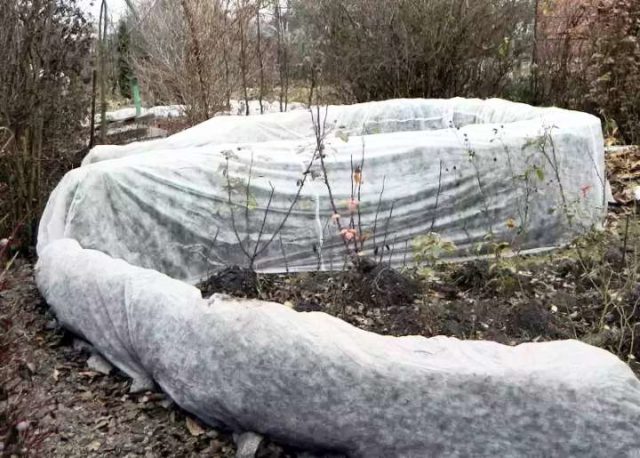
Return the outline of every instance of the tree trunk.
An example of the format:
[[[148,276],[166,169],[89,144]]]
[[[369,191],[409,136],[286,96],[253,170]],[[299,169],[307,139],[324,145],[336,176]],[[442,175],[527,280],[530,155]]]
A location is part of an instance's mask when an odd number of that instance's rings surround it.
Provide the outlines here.
[[[198,77],[200,89],[200,102],[202,105],[202,111],[201,113],[203,120],[208,119],[210,115],[208,91],[208,86],[206,80],[205,68],[202,57],[201,47],[199,41],[194,17],[189,7],[187,0],[181,0],[181,2],[184,12],[190,35],[191,53],[195,61],[196,71]]]

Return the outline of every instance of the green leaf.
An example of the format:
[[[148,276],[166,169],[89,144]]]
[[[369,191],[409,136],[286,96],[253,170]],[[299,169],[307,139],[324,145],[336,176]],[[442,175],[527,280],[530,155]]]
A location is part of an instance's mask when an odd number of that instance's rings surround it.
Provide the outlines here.
[[[538,178],[540,181],[544,181],[544,172],[541,168],[537,167],[536,168],[536,174]]]

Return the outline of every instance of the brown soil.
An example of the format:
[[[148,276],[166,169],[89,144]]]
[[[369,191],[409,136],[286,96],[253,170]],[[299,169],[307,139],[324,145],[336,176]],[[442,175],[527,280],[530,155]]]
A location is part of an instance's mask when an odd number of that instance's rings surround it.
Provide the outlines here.
[[[453,336],[464,339],[487,339],[510,345],[526,342],[565,339],[579,339],[604,348],[616,354],[640,374],[640,337],[634,338],[640,327],[640,285],[635,279],[640,278],[640,263],[636,258],[636,247],[640,242],[640,225],[634,220],[630,225],[625,249],[623,234],[625,227],[619,225],[607,232],[586,238],[573,247],[543,255],[439,265],[435,272],[435,280],[424,281],[411,269],[401,273],[384,265],[333,273],[303,273],[292,275],[258,275],[239,268],[227,269],[199,285],[205,297],[218,292],[284,303],[301,312],[322,311],[338,317],[360,328],[377,333],[394,335]],[[251,277],[250,287],[243,290],[237,285]]]

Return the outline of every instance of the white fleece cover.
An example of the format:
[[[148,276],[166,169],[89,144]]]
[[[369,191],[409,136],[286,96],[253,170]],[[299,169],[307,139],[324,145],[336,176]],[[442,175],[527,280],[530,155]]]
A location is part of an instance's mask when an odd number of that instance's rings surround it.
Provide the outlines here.
[[[185,117],[186,105],[161,105],[148,108],[141,107],[141,115],[151,114],[156,118],[167,119]],[[115,122],[133,118],[136,116],[136,107],[125,107],[117,110],[106,112],[106,120]],[[241,116],[246,114],[246,102],[242,100],[231,100],[229,110],[216,113],[216,116],[236,115]],[[273,113],[280,112],[280,106],[279,102],[271,101],[263,101],[262,106],[262,113]],[[257,100],[249,100],[249,109],[250,115],[260,115],[261,111],[260,102]],[[291,111],[306,108],[302,103],[293,102],[287,104],[287,111]],[[96,117],[96,122],[100,121],[100,113]]]
[[[600,227],[606,210],[603,142],[600,121],[592,115],[553,108],[540,108],[499,100],[456,99],[446,100],[412,99],[327,107],[324,153],[333,194],[344,224],[348,223],[353,171],[364,160],[359,208],[366,253],[377,252],[396,266],[412,260],[415,237],[434,231],[458,247],[450,256],[473,256],[491,249],[496,243],[507,242],[515,249],[532,250],[563,245],[585,230]],[[333,212],[318,157],[310,112],[301,110],[257,116],[220,116],[165,139],[122,146],[98,146],[87,155],[81,167],[68,173],[51,195],[39,226],[38,253],[55,240],[72,237],[82,246],[194,283],[215,269],[229,265],[247,266],[250,262],[239,245],[250,255],[258,244],[256,270],[270,272],[340,269],[344,264],[344,246],[331,217]],[[314,164],[286,221],[286,216],[312,159]],[[265,219],[271,186],[275,192]]]
[[[133,379],[137,390],[157,385],[182,407],[212,425],[224,425],[238,432],[252,431],[307,449],[329,450],[357,457],[639,457],[640,383],[626,365],[609,352],[575,341],[524,344],[513,348],[490,342],[412,336],[399,338],[370,334],[323,313],[299,313],[279,304],[217,296],[204,301],[198,289],[180,280],[195,281],[214,267],[244,262],[230,219],[233,207],[239,237],[250,249],[264,220],[265,236],[275,239],[256,264],[263,271],[330,269],[340,263],[341,244],[329,222],[332,213],[320,169],[314,167],[282,232],[277,231],[315,149],[310,114],[296,112],[256,117],[219,117],[165,140],[92,150],[82,167],[67,174],[51,196],[40,225],[36,284],[63,324],[92,343],[108,359]],[[365,150],[361,204],[364,231],[372,233],[370,250],[388,244],[397,264],[414,236],[433,230],[456,242],[459,252],[471,252],[490,233],[531,249],[567,242],[575,233],[600,224],[604,215],[604,168],[600,122],[592,116],[555,109],[539,109],[506,102],[455,99],[446,101],[406,100],[328,108],[326,154],[332,189],[340,203],[351,195],[351,166]],[[263,216],[272,184],[274,191],[272,214]],[[227,179],[231,183],[232,205],[227,200]]]
[[[225,425],[238,432],[254,431],[290,444],[338,452],[357,457],[520,457],[602,457],[637,458],[640,450],[640,383],[626,364],[606,351],[575,341],[532,343],[511,347],[484,341],[464,341],[443,337],[388,337],[366,332],[323,313],[298,313],[280,304],[215,296],[207,302],[194,287],[153,270],[136,267],[98,251],[83,249],[75,240],[63,239],[50,242],[42,251],[35,271],[38,287],[63,324],[95,345],[100,352],[134,380],[139,389],[156,382],[178,405],[212,425]]]

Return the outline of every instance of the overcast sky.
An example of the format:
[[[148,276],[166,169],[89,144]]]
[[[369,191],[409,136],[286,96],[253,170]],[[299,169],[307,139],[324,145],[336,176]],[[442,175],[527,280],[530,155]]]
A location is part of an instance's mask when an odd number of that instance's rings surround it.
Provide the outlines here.
[[[112,22],[116,22],[126,9],[126,4],[124,0],[107,0],[108,13],[110,17]],[[78,0],[81,7],[92,15],[95,21],[97,21],[100,12],[101,0]]]

